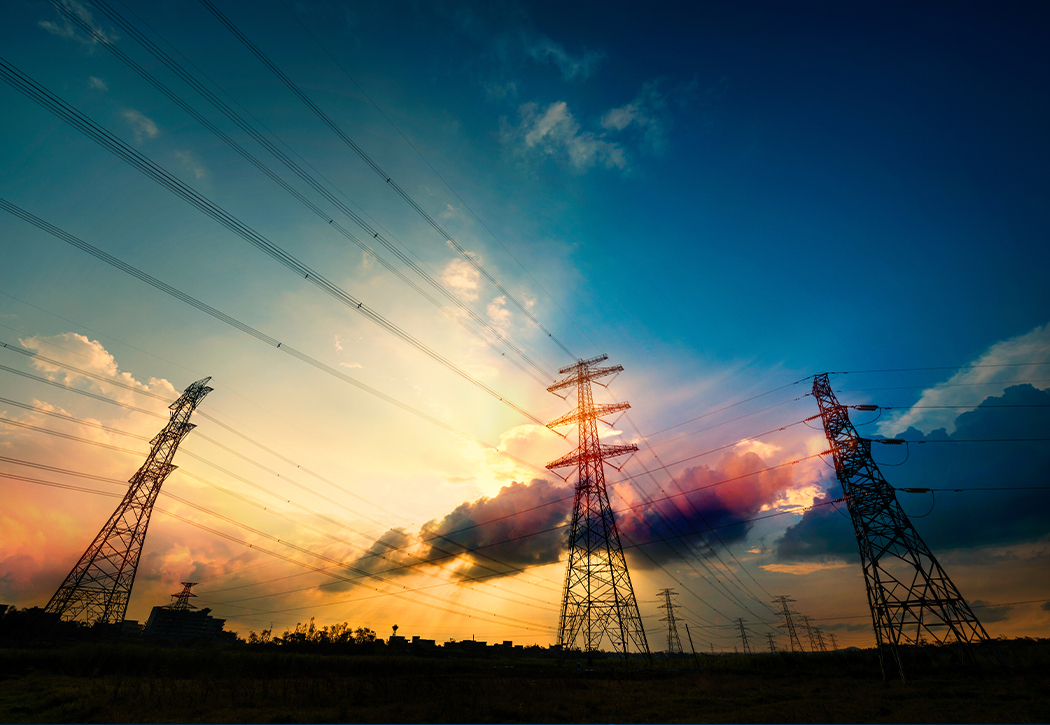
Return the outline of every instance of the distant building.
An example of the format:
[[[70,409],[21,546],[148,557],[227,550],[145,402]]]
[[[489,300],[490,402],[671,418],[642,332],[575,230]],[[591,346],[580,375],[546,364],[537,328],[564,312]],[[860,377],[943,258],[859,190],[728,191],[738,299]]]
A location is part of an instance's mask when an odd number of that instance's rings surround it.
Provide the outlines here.
[[[181,641],[194,640],[211,640],[236,639],[235,633],[222,631],[226,620],[210,616],[210,607],[199,610],[176,610],[168,607],[156,606],[152,610],[143,630],[144,637]]]

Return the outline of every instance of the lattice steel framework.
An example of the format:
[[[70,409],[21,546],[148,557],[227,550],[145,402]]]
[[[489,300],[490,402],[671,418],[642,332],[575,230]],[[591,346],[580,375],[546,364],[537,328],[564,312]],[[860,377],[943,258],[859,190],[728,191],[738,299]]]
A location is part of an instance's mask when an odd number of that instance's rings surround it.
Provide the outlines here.
[[[659,620],[666,621],[668,625],[666,654],[670,655],[675,654],[684,654],[683,648],[680,640],[677,628],[677,622],[674,613],[674,609],[680,606],[673,603],[671,597],[679,595],[671,589],[667,588],[657,593],[664,597],[665,603],[658,608],[667,610],[667,615]]]
[[[589,655],[598,650],[603,638],[608,637],[612,647],[626,658],[631,645],[650,659],[649,649],[619,536],[607,492],[604,474],[604,459],[636,451],[636,445],[602,445],[599,441],[597,423],[601,417],[630,408],[627,402],[594,405],[590,382],[623,370],[622,366],[596,367],[608,357],[602,355],[562,368],[559,372],[566,377],[548,388],[551,393],[576,386],[579,407],[547,425],[551,428],[576,423],[579,431],[579,445],[576,450],[548,464],[547,469],[578,466],[578,477],[568,543],[569,553],[559,627],[558,642],[563,651],[578,645]]]
[[[796,600],[794,600],[785,595],[782,595],[772,602],[781,606],[779,613],[784,617],[784,623],[777,627],[786,629],[789,637],[789,641],[790,651],[794,652],[796,649],[801,652],[805,651],[797,634],[794,621],[792,617],[793,612],[788,605]]]
[[[181,582],[183,585],[183,591],[171,595],[173,602],[167,607],[174,611],[187,611],[190,609],[196,609],[195,605],[190,604],[189,599],[198,597],[190,590],[198,583],[194,582]]]
[[[211,378],[204,378],[187,387],[183,394],[169,407],[171,411],[169,423],[151,442],[151,450],[144,464],[131,478],[128,491],[111,516],[48,603],[44,611],[61,620],[82,620],[90,624],[120,624],[124,619],[152,510],[164,480],[176,468],[171,462],[180,442],[195,426],[188,421],[200,401],[213,389],[206,385]]]
[[[905,664],[902,660],[901,646],[920,645],[927,635],[939,644],[958,643],[970,661],[975,662],[972,644],[990,642],[987,633],[960,593],[916,531],[896,499],[895,490],[883,477],[871,456],[871,441],[860,437],[850,421],[846,407],[839,404],[831,388],[827,373],[814,377],[813,394],[818,404],[857,540],[883,675],[886,676],[886,653],[896,662],[901,678],[905,680]]]
[[[753,654],[753,651],[749,643],[747,636],[747,629],[745,625],[746,620],[739,618],[736,621],[741,638],[742,644],[742,649],[744,654]]]

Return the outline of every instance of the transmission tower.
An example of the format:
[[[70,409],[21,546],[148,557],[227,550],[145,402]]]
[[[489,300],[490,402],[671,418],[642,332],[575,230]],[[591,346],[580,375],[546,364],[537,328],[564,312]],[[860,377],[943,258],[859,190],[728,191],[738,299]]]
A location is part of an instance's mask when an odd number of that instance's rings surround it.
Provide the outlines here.
[[[769,649],[771,653],[776,653],[777,651],[774,635],[770,632],[771,633],[767,633],[767,637]]]
[[[824,640],[822,632],[820,628],[812,628],[818,645],[821,652],[827,652],[827,648]]]
[[[196,582],[181,582],[184,586],[183,590],[176,594],[170,595],[174,601],[167,607],[174,611],[187,611],[190,609],[196,609],[195,605],[189,604],[189,598],[198,596],[192,593],[191,588],[197,584]]]
[[[959,643],[967,659],[977,664],[971,644],[991,642],[987,633],[960,593],[916,531],[897,500],[894,488],[885,480],[871,456],[871,441],[860,437],[850,421],[846,407],[839,404],[831,388],[827,373],[814,377],[813,394],[817,401],[833,457],[837,476],[842,485],[846,502],[856,535],[883,674],[885,679],[888,653],[896,662],[901,678],[906,680],[901,646],[916,645],[928,635],[940,644]]]
[[[738,618],[737,622],[743,646],[743,650],[745,654],[754,654],[749,644],[747,637],[747,631],[744,625],[745,620],[742,618]]]
[[[664,597],[665,603],[658,608],[661,609],[667,609],[667,615],[659,620],[668,622],[667,643],[666,652],[668,656],[675,654],[684,654],[677,629],[677,625],[674,610],[679,605],[675,605],[670,597],[679,595],[671,589],[667,588],[657,593]]]
[[[151,450],[144,464],[131,478],[128,491],[111,516],[48,603],[44,611],[56,619],[67,620],[83,619],[89,624],[120,624],[124,619],[152,510],[164,480],[176,467],[171,462],[180,442],[195,426],[188,421],[200,401],[213,389],[206,385],[210,377],[191,384],[172,405],[169,423],[151,442]]]
[[[797,645],[797,650],[801,652],[804,651],[795,629],[795,625],[792,616],[792,611],[788,604],[795,601],[784,594],[771,602],[782,606],[779,612],[784,618],[784,623],[778,626],[787,630],[789,638],[790,651],[795,652]]]
[[[835,635],[832,631],[829,635],[831,642],[833,651],[837,651],[839,649],[837,643]]]
[[[574,423],[578,425],[579,445],[576,450],[548,464],[548,469],[577,465],[579,477],[575,487],[575,498],[569,537],[569,553],[559,628],[558,641],[563,651],[576,645],[578,638],[589,658],[598,649],[603,637],[607,636],[613,648],[626,658],[630,644],[650,658],[649,649],[606,488],[603,459],[637,451],[636,445],[603,445],[599,442],[597,424],[600,417],[630,408],[627,402],[594,405],[592,398],[591,381],[623,370],[622,366],[595,367],[608,356],[601,355],[563,368],[559,372],[567,377],[548,388],[551,393],[571,387],[577,387],[578,408],[547,425],[551,428]]]
[[[809,616],[799,615],[799,617],[802,621],[811,647],[810,651],[815,652],[818,650],[818,646],[814,629],[810,624],[811,619]]]

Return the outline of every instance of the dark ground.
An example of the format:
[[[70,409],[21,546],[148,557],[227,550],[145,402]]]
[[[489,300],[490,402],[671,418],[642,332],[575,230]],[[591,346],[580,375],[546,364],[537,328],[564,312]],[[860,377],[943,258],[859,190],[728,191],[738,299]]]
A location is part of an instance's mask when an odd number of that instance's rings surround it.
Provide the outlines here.
[[[916,674],[906,686],[898,678],[882,681],[875,651],[741,656],[701,656],[702,672],[695,671],[692,658],[656,661],[650,671],[634,660],[629,671],[615,658],[595,662],[592,671],[577,672],[575,659],[560,667],[555,659],[520,657],[425,657],[370,654],[322,654],[246,645],[164,647],[140,641],[56,643],[26,647],[0,647],[0,722],[263,722],[979,722],[1050,723],[1050,640],[1013,640],[999,645],[1014,674],[964,668],[947,652],[928,647],[919,652]]]

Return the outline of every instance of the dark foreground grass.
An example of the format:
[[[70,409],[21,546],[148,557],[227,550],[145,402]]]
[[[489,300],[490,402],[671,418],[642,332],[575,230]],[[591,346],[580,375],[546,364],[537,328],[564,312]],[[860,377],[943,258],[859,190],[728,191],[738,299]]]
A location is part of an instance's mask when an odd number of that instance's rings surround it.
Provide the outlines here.
[[[873,652],[702,658],[703,672],[691,670],[692,660],[658,661],[652,670],[627,670],[614,660],[599,661],[590,672],[577,672],[575,662],[559,668],[555,660],[515,658],[478,660],[383,656],[321,655],[246,648],[168,648],[135,643],[0,649],[0,722],[666,722],[1050,722],[1050,642],[1013,642],[1004,647],[1015,673],[1011,676],[962,670],[947,657],[933,657],[907,686],[898,679],[883,681]]]

